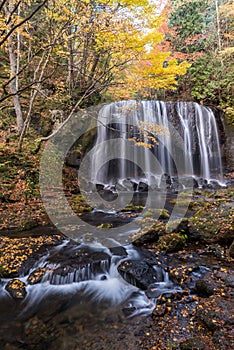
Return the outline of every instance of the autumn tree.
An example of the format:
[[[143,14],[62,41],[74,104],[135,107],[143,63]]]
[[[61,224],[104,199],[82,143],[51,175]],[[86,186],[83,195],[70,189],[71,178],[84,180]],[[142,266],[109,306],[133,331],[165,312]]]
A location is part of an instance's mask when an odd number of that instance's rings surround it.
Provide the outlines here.
[[[188,0],[184,1],[172,1],[172,13],[170,19],[170,25],[173,35],[168,34],[168,38],[174,51],[178,51],[182,53],[187,60],[191,63],[191,67],[186,75],[180,79],[180,85],[178,91],[179,96],[188,99],[194,99],[201,103],[218,106],[226,113],[228,119],[232,120],[233,89],[232,84],[234,72],[232,63],[233,59],[233,15],[233,5],[231,1],[227,1],[207,0],[203,1],[199,0]]]
[[[109,95],[113,96],[117,99],[122,98],[148,98],[153,99],[157,98],[162,91],[175,90],[178,83],[178,77],[186,74],[187,70],[190,65],[185,60],[181,61],[171,50],[171,46],[165,40],[165,35],[167,28],[167,20],[168,10],[166,9],[160,13],[150,7],[142,13],[142,22],[147,17],[147,23],[139,23],[140,36],[142,41],[141,49],[137,51],[137,55],[131,57],[128,63],[117,77],[118,85],[108,90]],[[142,33],[141,27],[143,27],[147,29]]]
[[[33,113],[39,113],[42,118],[48,118],[51,110],[59,110],[64,116],[64,121],[78,108],[98,103],[103,99],[103,94],[107,91],[115,98],[121,98],[121,92],[113,96],[113,91],[125,91],[129,90],[129,94],[122,97],[130,97],[140,93],[143,97],[151,89],[175,89],[177,75],[185,74],[187,67],[185,63],[181,63],[171,57],[170,52],[160,52],[159,44],[163,37],[159,29],[163,21],[162,16],[158,13],[156,4],[145,0],[109,0],[92,0],[74,1],[61,0],[55,1],[33,1],[5,1],[1,9],[1,21],[4,33],[2,43],[1,55],[4,61],[4,74],[1,78],[2,93],[1,102],[8,103],[13,96],[20,134],[20,146],[30,124]]]
[[[29,22],[42,7],[46,4],[47,0],[45,0],[34,6],[30,6],[30,2],[9,0],[10,1],[3,1],[0,6],[0,15],[1,33],[0,46],[4,45],[9,55],[9,63],[10,65],[8,73],[3,65],[3,74],[2,78],[8,78],[8,74],[10,77],[3,84],[3,95],[1,99],[3,101],[7,97],[12,97],[16,115],[18,132],[22,132],[24,124],[20,99],[19,94],[20,88],[19,84],[20,66],[21,55],[20,51],[22,38],[27,36],[26,29]],[[10,86],[10,92],[7,92],[7,86]],[[8,60],[5,56],[2,61]],[[4,56],[4,50],[0,53]]]

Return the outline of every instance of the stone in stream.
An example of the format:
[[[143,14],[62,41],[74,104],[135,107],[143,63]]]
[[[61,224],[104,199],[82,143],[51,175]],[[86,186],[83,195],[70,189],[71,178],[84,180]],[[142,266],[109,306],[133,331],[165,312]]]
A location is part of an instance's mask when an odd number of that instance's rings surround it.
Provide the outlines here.
[[[133,260],[129,261],[125,261],[121,263],[118,267],[118,271],[125,280],[129,283],[143,290],[146,290],[150,284],[157,282],[163,281],[164,277],[162,268],[161,267],[157,267],[157,269],[156,269],[145,261]]]
[[[27,293],[26,291],[26,287],[25,283],[18,279],[11,279],[7,284],[5,288],[10,295],[15,299],[24,299]]]
[[[101,197],[107,201],[111,201],[115,200],[118,196],[118,194],[112,191],[114,190],[111,189],[101,189],[103,190],[99,190],[98,192]]]
[[[147,192],[148,190],[148,184],[147,184],[143,182],[139,182],[138,189],[139,192]]]
[[[110,265],[111,261],[111,256],[103,251],[93,249],[87,246],[78,245],[74,242],[69,242],[69,244],[58,251],[51,255],[49,259],[49,263],[58,265],[52,269],[43,277],[43,281],[49,280],[51,284],[66,284],[76,282],[85,281],[93,278],[96,274],[104,273],[109,270]]]
[[[109,269],[111,261],[111,256],[103,251],[96,251],[87,246],[81,246],[72,241],[60,250],[52,253],[49,262],[58,266],[51,267],[36,268],[30,275],[26,281],[30,284],[36,284],[38,283],[48,281],[52,284],[58,285],[84,281],[92,279],[98,274],[102,273],[105,274]],[[121,258],[126,257],[127,253],[125,248],[121,246],[109,248],[112,254]]]
[[[94,276],[101,273],[105,273],[109,268],[110,264],[110,256],[103,252],[96,252],[89,254],[85,254],[78,257],[76,262],[74,258],[72,261],[73,262],[65,261],[59,267],[55,269],[48,275],[49,277],[50,283],[55,284],[64,284],[83,281],[93,279]]]
[[[46,268],[38,268],[34,270],[30,275],[27,280],[28,283],[31,284],[35,284],[40,283],[47,270]]]
[[[117,246],[115,247],[111,247],[110,250],[112,254],[118,256],[122,257],[126,257],[127,256],[127,252],[125,248],[122,246]]]

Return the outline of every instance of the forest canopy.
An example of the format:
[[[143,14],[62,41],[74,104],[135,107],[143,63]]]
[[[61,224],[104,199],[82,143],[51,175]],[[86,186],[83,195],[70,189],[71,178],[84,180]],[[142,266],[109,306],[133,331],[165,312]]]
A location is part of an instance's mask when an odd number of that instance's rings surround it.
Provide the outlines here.
[[[140,99],[191,100],[220,107],[232,122],[233,116],[233,28],[233,5],[231,1],[202,0],[171,1],[123,0],[119,1],[111,0],[56,1],[6,0],[0,3],[0,15],[1,33],[0,48],[1,64],[0,87],[1,115],[13,110],[16,118],[16,125],[22,141],[30,125],[32,117],[36,115],[45,120],[51,117],[51,111],[58,110],[64,121],[73,110],[108,101],[133,98]]]

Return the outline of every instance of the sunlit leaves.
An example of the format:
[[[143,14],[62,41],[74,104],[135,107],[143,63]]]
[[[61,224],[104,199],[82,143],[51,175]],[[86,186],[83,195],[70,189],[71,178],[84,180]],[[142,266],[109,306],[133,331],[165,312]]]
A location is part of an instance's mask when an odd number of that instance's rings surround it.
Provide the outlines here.
[[[157,145],[158,143],[157,137],[163,135],[168,137],[169,136],[169,132],[167,128],[163,126],[154,123],[150,123],[142,121],[140,121],[140,124],[138,128],[139,134],[139,136],[134,136],[131,138],[129,138],[130,141],[134,141],[137,146],[142,146],[150,149],[154,147],[154,145]]]

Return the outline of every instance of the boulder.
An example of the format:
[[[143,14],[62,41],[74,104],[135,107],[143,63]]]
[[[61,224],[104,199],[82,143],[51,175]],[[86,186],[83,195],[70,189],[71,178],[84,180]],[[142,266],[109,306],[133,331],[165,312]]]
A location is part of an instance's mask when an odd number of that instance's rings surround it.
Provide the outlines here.
[[[129,283],[143,290],[146,290],[150,284],[157,282],[163,281],[163,269],[159,267],[158,266],[156,270],[152,265],[148,264],[146,260],[141,261],[137,260],[133,260],[131,261],[125,261],[121,263],[118,267],[118,271],[125,280]]]
[[[10,295],[15,299],[24,299],[27,293],[26,291],[26,287],[25,283],[18,279],[11,279],[7,284],[5,288]]]
[[[121,246],[117,246],[115,247],[111,247],[110,250],[112,254],[118,256],[122,257],[126,257],[127,256],[127,252],[125,248]]]
[[[196,291],[199,296],[204,297],[208,297],[214,294],[215,290],[215,284],[208,280],[204,278],[197,280],[196,283]]]
[[[31,284],[35,284],[40,283],[47,270],[46,268],[38,268],[34,270],[29,276],[27,280],[28,283]]]
[[[117,197],[118,199],[118,194],[111,189],[105,189],[107,188],[100,190],[98,192],[101,197],[105,200],[109,202],[114,201]]]
[[[49,280],[51,284],[66,284],[70,283],[83,281],[91,279],[97,274],[104,273],[108,270],[110,266],[111,256],[102,250],[95,250],[88,246],[81,246],[71,241],[69,244],[59,251],[54,253],[49,259],[50,262],[58,266],[45,276]]]
[[[147,192],[148,190],[148,184],[147,184],[143,182],[139,182],[138,187],[139,188],[137,188],[139,192]]]
[[[160,250],[164,250],[167,252],[174,252],[180,250],[184,246],[186,239],[181,235],[177,233],[170,233],[160,237],[158,241],[158,246]]]

